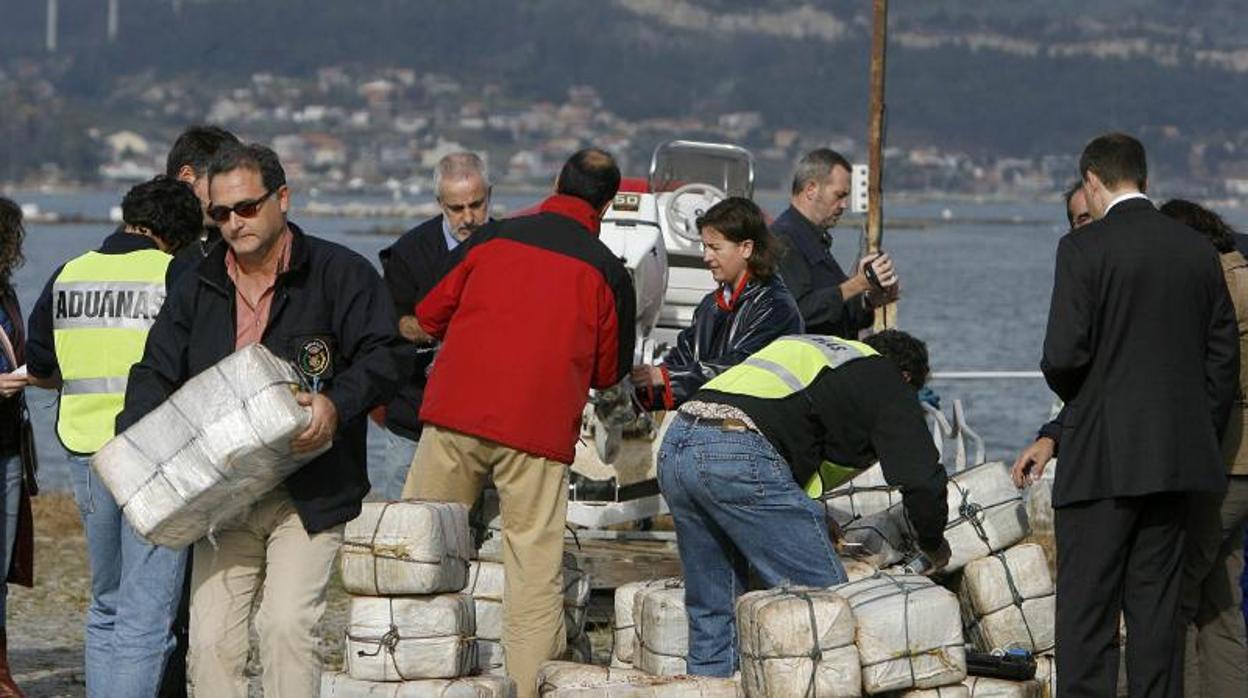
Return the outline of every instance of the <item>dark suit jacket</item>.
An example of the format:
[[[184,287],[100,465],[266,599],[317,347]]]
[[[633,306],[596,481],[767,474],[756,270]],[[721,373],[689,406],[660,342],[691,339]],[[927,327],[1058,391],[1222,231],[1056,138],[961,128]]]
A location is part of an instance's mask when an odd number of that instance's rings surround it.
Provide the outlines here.
[[[872,325],[874,313],[864,305],[862,296],[843,300],[839,287],[848,277],[829,251],[831,240],[827,232],[817,227],[790,205],[772,224],[771,230],[786,245],[779,264],[781,277],[796,300],[808,333],[840,336],[849,339],[857,339],[858,331]]]
[[[1114,206],[1103,218],[1066,235],[1058,246],[1053,294],[1041,366],[1049,385],[1067,404],[1062,416],[1061,457],[1053,493],[1055,507],[1095,499],[1176,491],[1219,491],[1226,486],[1219,442],[1238,384],[1238,334],[1236,318],[1215,250],[1200,234],[1160,213],[1146,199],[1131,199]]]
[[[392,245],[379,252],[385,282],[394,301],[396,314],[400,317],[414,314],[415,305],[427,294],[444,274],[444,270],[449,254],[442,224],[443,216],[439,214],[405,233]],[[431,351],[422,351],[418,353],[416,369],[409,382],[402,387],[397,395],[386,407],[386,427],[396,433],[412,440],[419,439],[422,426],[418,417],[427,377],[426,373],[434,355]]]

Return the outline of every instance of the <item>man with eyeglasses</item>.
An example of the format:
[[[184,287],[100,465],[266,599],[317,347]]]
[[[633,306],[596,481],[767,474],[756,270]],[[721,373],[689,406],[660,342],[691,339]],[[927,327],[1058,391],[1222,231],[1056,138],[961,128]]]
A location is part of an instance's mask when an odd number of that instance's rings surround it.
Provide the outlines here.
[[[208,168],[209,214],[220,227],[224,244],[214,248],[190,277],[179,282],[153,328],[142,359],[132,370],[118,429],[125,429],[152,410],[189,379],[245,345],[257,342],[299,367],[308,388],[295,397],[310,410],[310,425],[290,444],[296,453],[326,450],[265,496],[244,516],[217,528],[214,541],[202,540],[194,545],[190,634],[192,684],[196,695],[245,698],[247,694],[248,619],[256,593],[265,588],[256,616],[264,696],[302,698],[319,693],[320,662],[313,630],[325,610],[326,592],[345,522],[357,516],[368,489],[365,448],[367,410],[390,399],[411,371],[415,351],[398,336],[393,306],[379,275],[365,259],[343,247],[308,235],[286,218],[292,201],[282,165],[271,149],[256,144],[224,146]]]
[[[486,165],[480,156],[468,151],[447,154],[437,164],[434,175],[437,200],[442,212],[404,234],[391,246],[380,252],[383,274],[399,317],[398,331],[407,341],[417,341],[415,307],[440,279],[447,259],[454,250],[488,221],[491,189]],[[385,419],[387,442],[383,470],[374,485],[386,500],[399,500],[409,467],[414,456],[422,426],[418,416],[433,352],[424,350],[419,356],[414,373],[395,398],[386,406]]]
[[[163,176],[133,187],[122,200],[123,226],[105,239],[99,248],[68,261],[53,274],[31,313],[26,353],[30,384],[61,391],[55,431],[69,455],[71,482],[85,531],[91,579],[91,596],[86,616],[85,667],[87,696],[155,697],[175,642],[171,629],[186,567],[186,553],[148,544],[126,523],[115,500],[88,467],[89,457],[114,436],[115,417],[121,411],[129,369],[141,357],[149,330],[158,317],[174,272],[170,255],[199,235],[203,213],[192,191],[182,183]]]

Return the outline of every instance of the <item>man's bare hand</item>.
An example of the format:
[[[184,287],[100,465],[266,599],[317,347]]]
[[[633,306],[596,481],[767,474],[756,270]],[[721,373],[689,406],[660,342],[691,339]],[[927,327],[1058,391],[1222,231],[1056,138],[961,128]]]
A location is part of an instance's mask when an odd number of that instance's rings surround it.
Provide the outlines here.
[[[1011,475],[1015,486],[1020,489],[1040,479],[1044,472],[1055,451],[1056,443],[1051,437],[1042,436],[1020,453],[1011,470]]]
[[[290,445],[293,453],[302,454],[315,451],[331,441],[338,427],[338,416],[336,408],[331,400],[323,394],[317,393],[298,392],[295,397],[299,405],[311,408],[311,421],[307,429],[292,440]]]
[[[5,398],[9,398],[24,390],[26,386],[30,383],[29,376],[24,373],[6,373],[0,375],[0,397]]]
[[[633,385],[637,387],[644,387],[660,385],[664,384],[663,374],[661,370],[658,366],[650,365],[639,365],[632,367],[630,373],[630,379]]]
[[[867,266],[869,265],[880,285],[883,289],[887,289],[896,285],[899,280],[894,266],[890,256],[885,252],[881,252],[877,255],[868,259],[862,270],[865,276]]]
[[[419,323],[416,317],[412,315],[408,315],[400,318],[399,325],[399,333],[407,340],[417,344],[431,344],[436,340],[424,330]]]

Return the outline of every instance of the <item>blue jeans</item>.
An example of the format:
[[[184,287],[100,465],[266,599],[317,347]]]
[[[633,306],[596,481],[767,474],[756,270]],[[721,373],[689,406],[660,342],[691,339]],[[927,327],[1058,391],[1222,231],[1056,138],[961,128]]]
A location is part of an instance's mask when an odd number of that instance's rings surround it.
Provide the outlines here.
[[[399,500],[417,447],[418,442],[385,428],[386,440],[385,455],[381,471],[378,475],[374,489],[387,501]]]
[[[11,557],[16,539],[22,480],[22,465],[20,456],[15,454],[0,458],[0,527],[0,628],[4,628],[7,611],[7,586],[5,582],[11,562]]]
[[[111,494],[89,467],[86,458],[70,456],[71,481],[85,530],[91,577],[91,597],[86,620],[85,665],[87,697],[145,698],[157,695],[165,665],[176,644],[172,629],[182,589],[188,552],[151,545],[138,536],[126,521]]]
[[[679,416],[672,422],[659,450],[658,475],[660,487],[674,518],[678,548],[685,575],[685,599],[689,622],[688,674],[730,677],[738,663],[734,606],[736,598],[746,589],[748,567],[753,567],[763,583],[770,587],[789,585],[825,587],[846,581],[845,571],[831,544],[822,507],[806,496],[795,481],[790,467],[763,436],[753,431],[729,431]]]

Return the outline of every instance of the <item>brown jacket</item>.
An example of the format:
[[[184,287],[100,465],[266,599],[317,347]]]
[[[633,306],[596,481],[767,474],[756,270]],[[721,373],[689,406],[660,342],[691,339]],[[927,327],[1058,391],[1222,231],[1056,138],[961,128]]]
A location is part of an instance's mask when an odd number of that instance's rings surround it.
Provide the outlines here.
[[[1238,250],[1220,254],[1223,272],[1236,314],[1240,343],[1240,368],[1238,396],[1234,403],[1226,431],[1222,441],[1223,452],[1230,475],[1248,475],[1248,412],[1245,408],[1245,400],[1248,395],[1248,261]]]

